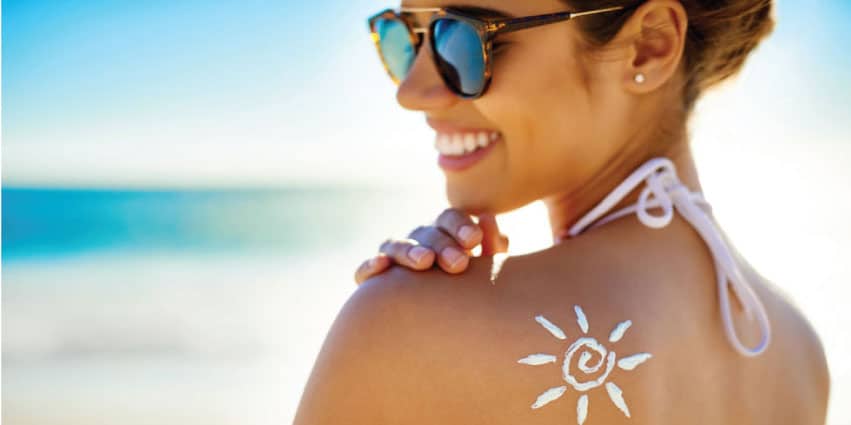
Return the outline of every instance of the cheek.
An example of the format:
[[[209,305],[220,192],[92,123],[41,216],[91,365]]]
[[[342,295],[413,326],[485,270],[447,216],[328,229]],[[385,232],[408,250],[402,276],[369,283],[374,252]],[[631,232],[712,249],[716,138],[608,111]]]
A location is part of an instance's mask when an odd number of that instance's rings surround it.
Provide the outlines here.
[[[501,55],[494,58],[494,76],[488,93],[476,102],[476,108],[506,135],[506,167],[518,185],[545,185],[561,180],[558,175],[564,172],[566,164],[588,140],[591,127],[587,91],[583,83],[583,71],[570,54],[571,49],[565,43],[539,37],[524,43],[517,43]],[[568,37],[560,31],[548,38]]]

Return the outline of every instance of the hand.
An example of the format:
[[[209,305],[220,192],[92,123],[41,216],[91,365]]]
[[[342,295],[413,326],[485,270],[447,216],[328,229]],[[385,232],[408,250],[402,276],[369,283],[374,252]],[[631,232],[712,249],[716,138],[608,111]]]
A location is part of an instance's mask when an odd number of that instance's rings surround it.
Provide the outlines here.
[[[394,263],[415,270],[425,270],[431,268],[436,261],[439,267],[448,273],[457,274],[466,270],[474,247],[482,245],[482,257],[507,252],[509,239],[504,235],[500,234],[495,216],[491,214],[482,214],[477,216],[478,222],[473,221],[472,217],[456,209],[451,208],[442,212],[433,225],[421,226],[410,233],[407,239],[397,240],[388,239],[379,248],[379,254],[361,264],[355,274],[356,283],[360,284],[366,280],[389,269]]]

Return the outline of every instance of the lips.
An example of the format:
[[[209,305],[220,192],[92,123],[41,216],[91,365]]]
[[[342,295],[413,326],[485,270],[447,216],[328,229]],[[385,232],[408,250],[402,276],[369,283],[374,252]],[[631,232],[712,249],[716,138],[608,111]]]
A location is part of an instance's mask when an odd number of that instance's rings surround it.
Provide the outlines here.
[[[460,135],[456,133],[452,135],[438,134],[435,144],[440,154],[438,158],[438,164],[444,171],[451,172],[459,172],[472,167],[484,159],[502,137],[497,133],[484,133],[480,132],[475,135],[469,133]],[[466,147],[469,142],[471,148]],[[481,146],[478,141],[482,139]],[[460,139],[460,142],[455,142]]]
[[[446,171],[460,171],[471,167],[483,159],[492,148],[502,137],[500,132],[490,129],[484,128],[464,127],[434,120],[427,119],[429,125],[437,132],[434,143],[435,149],[439,152],[438,165]]]

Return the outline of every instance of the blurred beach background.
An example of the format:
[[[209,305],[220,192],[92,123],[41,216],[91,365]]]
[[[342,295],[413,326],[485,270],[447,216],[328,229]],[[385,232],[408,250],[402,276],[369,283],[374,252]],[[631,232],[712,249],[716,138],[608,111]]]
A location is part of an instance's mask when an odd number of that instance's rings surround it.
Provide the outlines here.
[[[395,89],[381,69],[366,29],[366,16],[393,3],[366,1],[84,1],[2,0],[2,422],[10,424],[278,424],[291,422],[310,368],[336,312],[355,289],[353,271],[386,237],[404,237],[414,226],[431,221],[446,205],[430,131],[420,114],[404,111],[395,104]],[[776,32],[754,54],[739,77],[710,93],[698,106],[690,131],[706,194],[718,217],[745,256],[787,293],[809,317],[824,342],[832,374],[831,425],[851,424],[851,309],[846,308],[851,292],[851,56],[846,53],[851,41],[851,7],[846,1],[805,2],[778,1]],[[511,240],[512,254],[550,246],[545,210],[539,203],[498,218]]]

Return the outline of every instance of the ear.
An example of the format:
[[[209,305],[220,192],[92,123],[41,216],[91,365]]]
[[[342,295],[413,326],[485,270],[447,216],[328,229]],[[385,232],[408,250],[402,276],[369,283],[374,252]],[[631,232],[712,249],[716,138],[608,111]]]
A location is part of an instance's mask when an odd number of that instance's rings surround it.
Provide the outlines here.
[[[626,46],[628,53],[623,72],[623,80],[628,91],[637,94],[648,93],[660,87],[674,76],[680,64],[685,44],[688,20],[687,15],[681,3],[675,0],[649,0],[638,8],[621,29],[619,36],[628,41]],[[635,80],[638,73],[644,77],[640,83]]]

